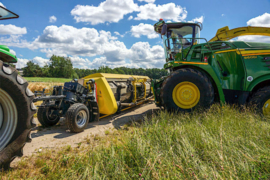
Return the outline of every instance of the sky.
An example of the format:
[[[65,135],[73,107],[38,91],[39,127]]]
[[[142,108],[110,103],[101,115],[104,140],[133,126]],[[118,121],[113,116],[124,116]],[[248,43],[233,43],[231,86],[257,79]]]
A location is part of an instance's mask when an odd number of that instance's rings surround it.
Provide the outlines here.
[[[123,66],[133,68],[162,68],[165,61],[161,37],[154,32],[153,25],[161,18],[166,21],[177,22],[186,22],[190,21],[203,23],[203,28],[200,36],[209,40],[214,37],[217,30],[228,25],[230,29],[247,26],[259,26],[270,27],[270,0],[185,0],[48,0],[44,1],[24,0],[2,0],[0,4],[12,11],[20,16],[18,19],[4,20],[0,22],[0,44],[7,45],[18,58],[17,68],[25,67],[29,60],[42,66],[48,63],[51,56],[55,55],[69,57],[76,68],[93,69],[103,66],[108,66],[112,68]],[[270,42],[270,37],[260,36],[241,36],[237,40],[264,42]]]

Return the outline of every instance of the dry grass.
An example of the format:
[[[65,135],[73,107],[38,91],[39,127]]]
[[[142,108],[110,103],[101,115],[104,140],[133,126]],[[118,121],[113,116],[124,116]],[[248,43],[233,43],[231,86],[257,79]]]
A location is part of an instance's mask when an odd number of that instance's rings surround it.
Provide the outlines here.
[[[46,88],[45,93],[51,93],[53,89],[53,86],[62,86],[65,84],[63,83],[47,82],[30,82],[28,86],[28,87],[32,92],[39,91],[43,91],[44,88]]]

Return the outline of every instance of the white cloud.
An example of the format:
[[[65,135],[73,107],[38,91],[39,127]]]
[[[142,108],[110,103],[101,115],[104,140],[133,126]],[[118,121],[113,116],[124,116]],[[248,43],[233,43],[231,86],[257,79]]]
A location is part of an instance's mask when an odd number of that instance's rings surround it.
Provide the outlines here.
[[[139,38],[141,37],[141,35],[147,36],[150,40],[151,39],[159,37],[159,33],[158,35],[154,30],[154,29],[153,25],[149,24],[140,23],[139,25],[133,26],[131,27],[131,31],[130,31],[132,34],[132,36]]]
[[[241,36],[237,38],[237,41],[253,42],[259,42],[266,43],[270,43],[270,37],[266,36],[254,35],[249,35],[247,36]]]
[[[7,8],[2,4],[4,3],[0,2],[0,6],[5,7],[3,8]]]
[[[130,56],[130,60],[133,65],[135,64],[139,66],[139,67],[148,68],[162,68],[165,61],[163,47],[158,45],[151,47],[149,43],[147,42],[138,42],[134,44],[133,44],[130,50],[131,51]]]
[[[18,62],[16,64],[16,68],[19,69],[26,67],[26,65],[29,60],[27,59],[18,58]]]
[[[123,34],[118,33],[120,32],[115,31],[114,34],[118,36],[123,37],[125,36],[127,32]]]
[[[12,49],[10,49],[10,53],[16,56],[16,52]]]
[[[259,26],[270,27],[270,14],[268,13],[264,13],[263,15],[250,19],[247,23],[247,25],[252,26]]]
[[[26,27],[21,28],[11,24],[7,25],[0,24],[0,34],[3,35],[13,35],[26,34],[27,32],[27,31]]]
[[[54,16],[50,16],[49,18],[49,22],[52,23],[56,22],[57,20],[58,19]]]
[[[35,56],[32,60],[33,62],[38,64],[42,67],[43,67],[47,64],[49,64],[49,59],[45,59],[41,57],[36,56],[36,58]]]
[[[133,19],[133,16],[129,16],[128,20],[129,20]]]
[[[224,14],[221,15],[222,17],[226,15]]]
[[[198,22],[203,23],[204,19],[204,17],[202,16],[200,17],[195,18],[191,21],[194,22]]]
[[[154,67],[161,68],[164,63],[164,52],[161,45],[152,46],[147,42],[138,42],[132,45],[130,49],[127,48],[124,43],[119,40],[109,32],[103,30],[99,31],[93,28],[76,28],[71,26],[63,25],[59,27],[55,26],[48,26],[44,29],[43,33],[32,42],[28,42],[20,39],[21,35],[12,35],[8,38],[0,39],[0,43],[23,48],[35,49],[45,53],[48,58],[54,55],[70,57],[74,67],[83,68],[97,68],[103,65],[106,65],[113,68],[122,66],[131,67],[140,67],[147,68]],[[43,67],[49,61],[47,58],[36,57],[31,60]],[[24,59],[19,59],[18,67],[24,67],[29,60]],[[118,31],[113,34],[117,34],[121,35]],[[88,59],[92,56],[91,60]]]
[[[124,15],[128,14],[134,11],[138,10],[138,5],[133,2],[133,0],[107,0],[105,1],[100,3],[99,6],[87,5],[78,5],[74,7],[75,8],[71,10],[71,14],[77,22],[88,22],[94,25],[107,22],[117,22],[122,19],[123,19]]]
[[[185,20],[187,16],[187,12],[186,9],[178,5],[175,5],[175,3],[170,3],[161,5],[151,4],[146,4],[139,7],[139,11],[140,11],[134,19],[137,20],[151,20],[156,21],[160,19],[161,18],[165,20],[181,21]]]
[[[139,0],[137,1],[144,2],[142,1],[149,3],[154,3],[156,1],[154,0]]]
[[[47,53],[48,58],[53,54],[57,54],[63,56],[69,55],[76,56],[93,56],[101,54],[104,52],[104,46],[112,40],[118,39],[116,37],[112,36],[110,32],[107,32],[102,30],[98,32],[95,28],[84,28],[78,29],[72,26],[63,25],[59,27],[55,26],[47,26],[44,30],[42,35],[35,39],[36,40],[32,43],[34,47],[40,48],[42,52]]]

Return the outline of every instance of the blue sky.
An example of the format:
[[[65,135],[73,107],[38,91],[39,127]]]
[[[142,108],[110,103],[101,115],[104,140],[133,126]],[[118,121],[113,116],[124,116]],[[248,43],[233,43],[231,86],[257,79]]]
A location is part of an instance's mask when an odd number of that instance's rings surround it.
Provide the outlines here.
[[[37,1],[29,0],[6,0],[1,2],[5,7],[18,14],[21,18],[17,19],[5,20],[0,22],[0,44],[8,45],[13,53],[15,53],[19,59],[18,68],[24,67],[29,60],[31,60],[43,66],[47,63],[52,54],[63,56],[69,56],[73,63],[74,67],[83,68],[98,68],[99,66],[106,65],[112,68],[122,66],[131,67],[154,68],[152,67],[162,68],[165,61],[161,38],[154,33],[152,25],[161,17],[166,21],[202,21],[204,25],[200,35],[208,40],[212,38],[218,29],[228,25],[230,29],[245,26],[263,26],[270,27],[270,0],[264,0],[257,1],[251,0],[228,0],[224,1],[218,0],[174,0],[170,1],[164,0],[77,0],[78,1],[56,0]],[[256,36],[258,37],[251,36],[247,37],[243,36],[237,40],[270,42],[269,37]]]

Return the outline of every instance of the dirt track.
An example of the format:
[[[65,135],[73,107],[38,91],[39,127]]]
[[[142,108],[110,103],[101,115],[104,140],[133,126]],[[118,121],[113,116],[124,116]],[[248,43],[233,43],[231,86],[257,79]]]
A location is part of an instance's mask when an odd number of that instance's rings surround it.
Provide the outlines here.
[[[40,129],[38,126],[32,133],[32,142],[25,145],[24,150],[24,156],[28,156],[43,150],[47,148],[61,147],[62,146],[70,145],[73,147],[77,146],[77,144],[84,140],[87,136],[96,134],[103,135],[106,130],[114,128],[118,128],[131,121],[135,121],[140,119],[146,114],[151,113],[159,109],[154,103],[152,104],[145,104],[129,109],[118,115],[114,115],[106,117],[96,122],[89,123],[87,127],[84,132],[80,133],[70,133],[67,129],[64,118],[61,120],[60,125],[49,128]],[[15,162],[18,161],[19,158],[16,158]]]

